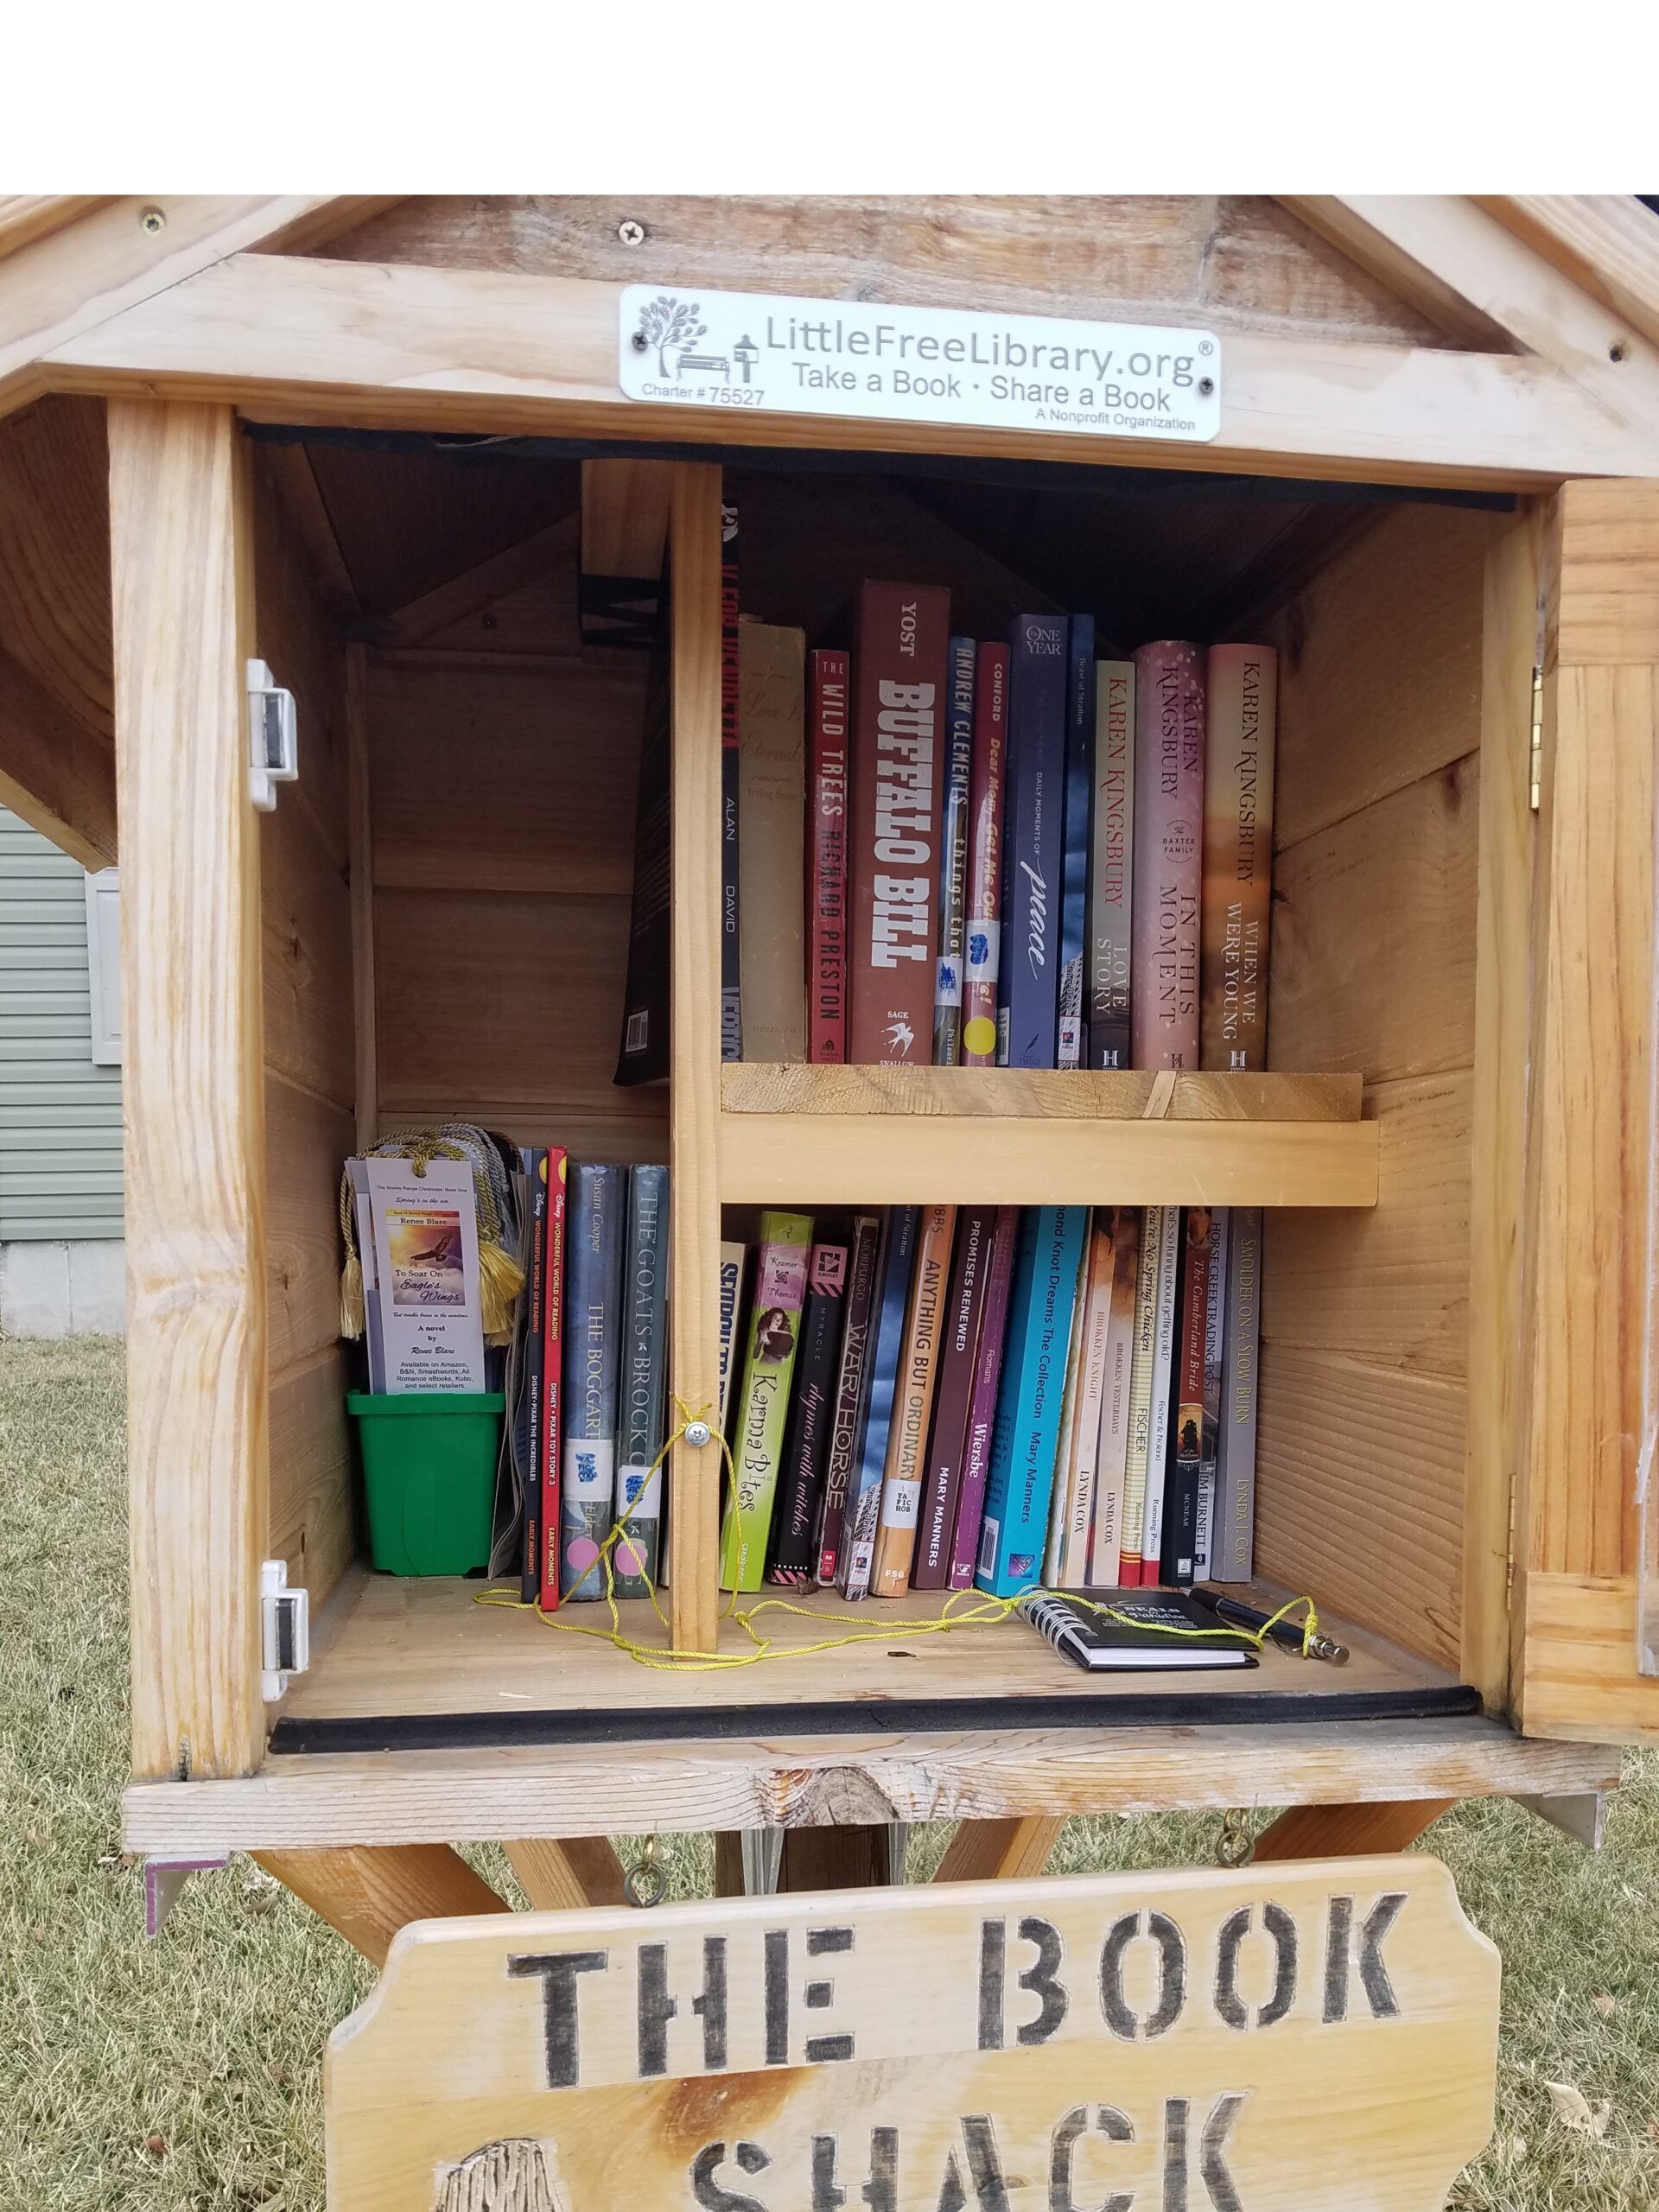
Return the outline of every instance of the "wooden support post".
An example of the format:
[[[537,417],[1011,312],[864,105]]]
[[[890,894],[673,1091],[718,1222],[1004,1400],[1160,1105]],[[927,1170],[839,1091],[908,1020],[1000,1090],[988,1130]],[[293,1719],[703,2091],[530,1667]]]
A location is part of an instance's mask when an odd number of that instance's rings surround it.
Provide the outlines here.
[[[719,1187],[721,848],[720,470],[699,464],[677,464],[671,519],[672,650],[671,690],[671,912],[672,953],[671,1250],[674,1256],[670,1374],[672,1389],[690,1409],[706,1408],[712,1426],[717,1402]],[[673,1522],[672,1638],[678,1650],[709,1653],[716,1649],[721,1454],[715,1440],[697,1450],[682,1441],[673,1448],[670,1470]]]
[[[963,1821],[957,1826],[933,1879],[941,1882],[1030,1878],[1041,1875],[1065,1824],[1063,1820],[1046,1816]]]
[[[575,1910],[619,1905],[626,1902],[623,1888],[624,1869],[609,1840],[600,1836],[561,1839],[526,1839],[505,1843],[506,1854],[533,1910]]]
[[[378,1966],[384,1963],[393,1937],[401,1928],[416,1920],[505,1912],[510,1909],[499,1896],[448,1845],[365,1846],[301,1852],[257,1852],[253,1858]]]
[[[1255,1861],[1387,1853],[1405,1849],[1457,1801],[1450,1798],[1427,1798],[1407,1801],[1308,1805],[1287,1808],[1257,1840],[1254,1857]]]
[[[884,1825],[809,1826],[788,1830],[784,1834],[777,1887],[779,1894],[888,1885],[893,1878],[889,1828]]]
[[[353,971],[356,1138],[358,1151],[365,1152],[379,1137],[374,947],[372,817],[369,739],[369,679],[365,647],[355,641],[346,647],[346,728],[347,760],[348,851]]]
[[[656,630],[673,478],[673,464],[652,460],[603,458],[582,462],[582,531],[579,597],[582,632],[585,643],[648,645]]]
[[[245,663],[251,645],[251,573],[245,451],[230,407],[121,401],[109,408],[118,790],[122,836],[127,1325],[135,1771],[143,1777],[219,1778],[251,1772],[264,1749],[258,1573],[268,1525],[266,1311],[258,845],[250,791]]]

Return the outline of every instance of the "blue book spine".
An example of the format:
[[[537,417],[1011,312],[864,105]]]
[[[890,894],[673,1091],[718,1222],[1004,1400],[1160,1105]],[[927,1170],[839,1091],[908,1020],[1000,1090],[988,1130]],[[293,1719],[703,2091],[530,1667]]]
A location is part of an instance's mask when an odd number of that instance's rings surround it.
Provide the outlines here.
[[[880,1263],[880,1276],[857,1450],[844,1510],[840,1586],[842,1596],[852,1599],[868,1596],[877,1535],[886,1459],[904,1337],[906,1313],[922,1210],[918,1205],[891,1207]]]
[[[939,937],[934,1008],[933,1064],[949,1066],[960,1065],[966,923],[965,907],[969,792],[972,764],[976,645],[972,639],[954,636],[948,641],[946,736],[940,854]]]
[[[1085,988],[1086,908],[1091,851],[1090,826],[1096,703],[1095,620],[1090,615],[1075,615],[1069,621],[1066,681],[1066,726],[1057,1052],[1057,1065],[1065,1068],[1089,1066],[1087,1001]]]
[[[1001,937],[1007,1029],[1006,1065],[1052,1070],[1058,1062],[1058,978],[1066,759],[1067,621],[1064,616],[1026,615],[1017,619],[1013,633],[1007,783],[1005,899]]]
[[[991,1594],[1008,1597],[1040,1582],[1058,1449],[1071,1321],[1090,1209],[1083,1205],[1028,1208],[1022,1216],[1002,1378],[992,1436],[990,1465],[975,1587]]]
[[[559,1548],[561,1594],[563,1599],[595,1599],[604,1592],[599,1554],[614,1519],[624,1226],[627,1170],[620,1166],[582,1163],[571,1166],[566,1238],[566,1294],[563,1361],[563,1428]]]

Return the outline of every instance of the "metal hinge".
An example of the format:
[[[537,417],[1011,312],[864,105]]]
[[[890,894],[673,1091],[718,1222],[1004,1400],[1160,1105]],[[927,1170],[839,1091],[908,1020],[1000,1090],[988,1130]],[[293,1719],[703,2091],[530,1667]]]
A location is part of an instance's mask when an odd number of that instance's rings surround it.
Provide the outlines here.
[[[1531,810],[1537,811],[1541,808],[1543,713],[1543,671],[1541,664],[1535,665],[1532,676],[1530,741],[1529,794]]]
[[[273,811],[276,805],[275,785],[297,779],[297,715],[293,693],[276,683],[267,663],[251,658],[245,666],[250,713],[250,784],[251,802],[259,811]]]
[[[308,1666],[308,1592],[303,1588],[289,1588],[286,1562],[269,1560],[262,1564],[260,1580],[262,1620],[262,1696],[268,1704],[282,1698],[289,1676],[306,1671]]]

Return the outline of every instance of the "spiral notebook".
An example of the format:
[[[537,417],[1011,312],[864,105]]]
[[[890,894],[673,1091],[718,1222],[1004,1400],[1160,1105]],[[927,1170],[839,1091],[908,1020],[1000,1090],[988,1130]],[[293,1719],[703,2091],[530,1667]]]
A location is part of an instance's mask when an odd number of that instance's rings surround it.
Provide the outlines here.
[[[1098,1592],[1098,1603],[1110,1605],[1121,1619],[1097,1613],[1055,1592],[1038,1590],[1021,1601],[1020,1610],[1032,1624],[1068,1660],[1089,1671],[1144,1671],[1252,1667],[1258,1663],[1253,1650],[1218,1624],[1215,1614],[1201,1604],[1178,1592],[1158,1590],[1119,1590]]]

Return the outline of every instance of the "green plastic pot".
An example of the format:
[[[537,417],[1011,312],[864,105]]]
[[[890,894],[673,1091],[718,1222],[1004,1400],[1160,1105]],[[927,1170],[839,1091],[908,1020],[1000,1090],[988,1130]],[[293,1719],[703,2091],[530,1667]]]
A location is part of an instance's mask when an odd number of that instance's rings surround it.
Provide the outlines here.
[[[464,1575],[487,1568],[504,1393],[365,1394],[347,1393],[347,1408],[358,1425],[367,1504],[372,1567],[401,1576]]]

